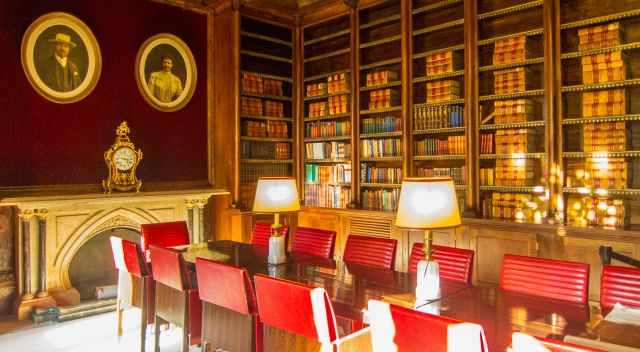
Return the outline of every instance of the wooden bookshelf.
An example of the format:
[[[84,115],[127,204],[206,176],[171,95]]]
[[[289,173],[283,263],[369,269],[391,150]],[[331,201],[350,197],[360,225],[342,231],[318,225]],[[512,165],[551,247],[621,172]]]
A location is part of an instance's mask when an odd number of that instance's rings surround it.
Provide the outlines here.
[[[247,16],[241,16],[240,23],[240,104],[240,125],[239,168],[240,172],[238,206],[242,209],[251,209],[257,180],[260,176],[294,176],[294,151],[295,121],[293,75],[293,32],[292,28],[277,25]]]
[[[636,171],[640,168],[640,136],[637,131],[640,127],[640,105],[637,98],[640,93],[640,75],[634,68],[640,65],[640,12],[631,2],[607,0],[598,2],[569,0],[561,2],[559,15],[560,33],[561,90],[560,107],[563,152],[562,164],[565,175],[562,188],[563,200],[566,205],[563,217],[569,226],[615,228],[629,229],[640,225],[634,220],[640,213],[640,180]],[[592,96],[611,96],[621,98],[621,102],[609,104],[618,107],[620,111],[605,110],[601,114],[597,111],[602,103],[590,103]],[[586,34],[604,26],[608,32],[606,41],[589,38]],[[593,71],[593,63],[603,62],[601,71]],[[615,139],[606,136],[619,136]]]
[[[351,16],[344,15],[319,24],[303,28],[303,85],[302,89],[304,97],[301,112],[305,117],[303,128],[304,143],[301,151],[305,156],[302,173],[304,204],[310,206],[332,208],[345,208],[352,203],[352,124],[352,53]]]

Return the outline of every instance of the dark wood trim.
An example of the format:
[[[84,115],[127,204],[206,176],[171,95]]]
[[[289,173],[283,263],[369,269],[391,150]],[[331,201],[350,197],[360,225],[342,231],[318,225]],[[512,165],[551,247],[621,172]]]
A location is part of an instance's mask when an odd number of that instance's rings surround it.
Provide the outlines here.
[[[351,108],[351,138],[352,136],[351,150],[352,186],[351,184],[352,196],[351,204],[355,205],[360,205],[360,163],[355,161],[359,160],[360,140],[360,71],[360,53],[359,49],[360,33],[359,28],[360,24],[359,9],[356,7],[350,10],[350,25],[351,35],[350,39],[351,49]]]
[[[547,153],[551,152],[550,156],[551,172],[549,180],[550,184],[550,208],[548,213],[558,219],[564,218],[562,207],[562,189],[564,181],[561,175],[564,175],[564,165],[562,157],[563,145],[563,128],[562,119],[563,115],[562,92],[562,76],[560,10],[560,0],[545,0],[544,4],[544,8],[552,8],[545,11],[552,11],[548,19],[552,23],[549,31],[553,33],[548,38],[545,34],[545,47],[550,45],[553,52],[551,58],[548,60],[554,71],[551,76],[553,93],[553,100],[549,103],[553,108],[553,114],[547,125],[547,132],[549,141]]]
[[[286,28],[292,28],[296,26],[296,21],[294,15],[287,10],[268,8],[262,6],[258,7],[255,7],[251,4],[243,3],[240,8],[242,15],[255,20]]]
[[[477,4],[476,0],[464,0],[464,16],[465,20],[464,29],[464,64],[465,78],[464,82],[465,122],[467,141],[467,156],[465,165],[467,169],[466,208],[464,212],[465,216],[474,217],[479,215],[480,198],[479,187],[479,118],[479,105],[478,97],[479,93],[478,82],[478,23],[476,19],[477,13]]]
[[[413,152],[412,133],[411,135],[412,128],[413,84],[413,60],[412,56],[413,46],[412,23],[412,0],[401,0],[401,31],[402,35],[401,44],[401,83],[402,81],[401,92],[402,110],[401,114],[403,122],[403,131],[402,140],[403,152],[402,175],[413,175],[413,164],[412,160]]]
[[[305,175],[304,168],[304,158],[305,154],[304,135],[305,131],[304,120],[304,94],[305,90],[304,75],[304,30],[301,26],[297,26],[293,31],[294,39],[294,49],[293,56],[294,60],[293,71],[293,81],[295,82],[294,91],[294,100],[295,104],[292,108],[293,120],[292,126],[295,126],[296,130],[292,135],[294,142],[291,148],[295,162],[294,175],[297,179],[298,189],[300,199],[304,199],[304,179]]]
[[[302,26],[305,28],[329,21],[342,16],[349,15],[351,8],[342,0],[331,0],[330,2],[320,3],[308,6],[301,10],[300,14],[302,17]]]

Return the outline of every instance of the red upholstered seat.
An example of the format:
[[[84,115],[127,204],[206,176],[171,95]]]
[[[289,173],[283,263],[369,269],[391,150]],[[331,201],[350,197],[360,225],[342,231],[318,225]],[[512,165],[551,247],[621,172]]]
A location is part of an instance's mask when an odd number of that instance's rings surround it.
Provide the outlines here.
[[[164,321],[183,327],[183,352],[188,352],[188,345],[195,345],[200,343],[201,337],[202,311],[202,303],[199,297],[198,289],[189,277],[184,261],[180,252],[174,250],[151,245],[149,249],[154,280],[156,281],[156,308],[155,331],[155,343],[158,347],[160,333],[159,325]],[[171,298],[181,297],[175,301]],[[182,315],[180,320],[175,317]],[[173,292],[171,290],[177,291],[177,295]],[[183,313],[178,315],[177,311]],[[159,297],[162,299],[161,305]]]
[[[258,274],[254,278],[258,309],[260,318],[265,325],[299,335],[318,342],[326,346],[332,344],[338,337],[334,312],[330,300],[323,288],[316,288],[290,281],[277,279]]]
[[[252,234],[251,240],[251,244],[256,245],[263,246],[267,247],[270,239],[272,228],[272,224],[267,222],[256,222]],[[282,225],[279,230],[279,234],[285,236],[285,244],[288,235],[289,229],[287,225]]]
[[[333,258],[334,245],[336,233],[332,231],[301,227],[298,227],[295,232],[293,239],[291,252],[298,254],[303,254],[322,257],[325,258]]]
[[[350,234],[347,240],[343,256],[343,260],[348,263],[354,263],[367,266],[377,267],[385,269],[393,269],[395,260],[397,241],[393,239],[356,235]]]
[[[500,279],[500,287],[504,290],[574,303],[587,304],[589,277],[589,265],[583,263],[505,254],[503,261]]]
[[[450,318],[424,313],[413,309],[409,309],[370,299],[368,309],[373,347],[374,351],[388,351],[390,346],[397,345],[397,352],[419,352],[423,351],[438,352],[448,352],[448,340],[449,326],[453,324],[459,324],[463,322]],[[468,347],[474,346],[479,350],[487,352],[486,340],[480,326],[480,333],[476,336],[461,336],[469,343]]]
[[[455,281],[471,283],[474,252],[473,250],[463,249],[444,246],[432,245],[432,253],[433,259],[439,263],[440,277]],[[415,243],[412,248],[409,263],[409,272],[413,273],[417,272],[417,268],[418,262],[424,258],[424,243]]]
[[[144,251],[148,251],[151,245],[166,248],[175,246],[186,245],[190,244],[189,236],[189,232],[185,221],[179,221],[175,222],[170,222],[150,224],[145,224],[141,225],[141,233],[142,239],[141,244]]]
[[[640,308],[640,269],[635,268],[605,265],[602,271],[600,295],[600,301],[603,312],[609,311],[617,303],[632,307]]]

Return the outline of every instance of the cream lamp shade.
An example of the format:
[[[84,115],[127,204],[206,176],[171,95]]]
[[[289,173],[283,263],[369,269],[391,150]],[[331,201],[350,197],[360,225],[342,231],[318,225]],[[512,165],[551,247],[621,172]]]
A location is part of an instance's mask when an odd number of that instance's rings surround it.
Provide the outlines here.
[[[294,178],[282,177],[261,177],[258,181],[254,200],[253,211],[260,213],[275,213],[299,211],[300,207],[298,196],[296,181]]]
[[[454,184],[451,178],[447,177],[431,177],[427,178],[407,178],[403,180],[395,224],[399,227],[403,228],[420,229],[435,229],[455,227],[461,224],[457,198]]]

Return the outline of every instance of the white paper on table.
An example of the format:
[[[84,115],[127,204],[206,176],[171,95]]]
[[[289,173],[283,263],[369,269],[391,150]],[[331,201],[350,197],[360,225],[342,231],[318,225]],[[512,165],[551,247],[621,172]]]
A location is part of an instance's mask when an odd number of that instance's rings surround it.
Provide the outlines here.
[[[607,321],[620,324],[628,324],[640,326],[640,309],[627,307],[617,302],[607,316],[603,320]]]

